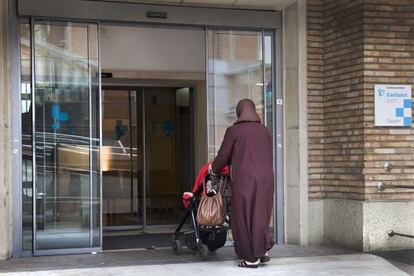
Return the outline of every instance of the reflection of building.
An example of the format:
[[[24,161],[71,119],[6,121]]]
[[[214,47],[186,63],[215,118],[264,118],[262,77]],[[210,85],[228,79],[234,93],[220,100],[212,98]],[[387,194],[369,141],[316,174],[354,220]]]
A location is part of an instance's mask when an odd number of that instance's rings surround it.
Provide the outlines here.
[[[209,85],[214,97],[214,112],[216,128],[213,142],[217,147],[210,146],[210,158],[214,157],[223,138],[226,128],[234,122],[235,118],[235,107],[238,100],[245,98],[250,98],[255,102],[258,113],[264,122],[272,117],[270,108],[265,119],[263,115],[265,105],[271,103],[271,99],[264,97],[263,83],[265,82],[267,87],[271,80],[272,73],[271,60],[271,35],[262,36],[262,34],[255,32],[247,33],[243,32],[239,33],[237,31],[227,32],[220,31],[213,34],[210,47],[214,49],[213,53],[214,65],[209,69],[210,81]],[[270,102],[263,102],[268,99]]]
[[[413,240],[386,236],[388,229],[413,234],[412,149],[412,128],[374,127],[373,88],[375,84],[412,84],[411,21],[404,19],[410,17],[411,4],[406,1],[350,1],[345,5],[339,1],[269,1],[269,6],[262,6],[254,1],[235,1],[235,9],[189,8],[177,0],[176,7],[158,5],[124,4],[137,1],[99,1],[61,0],[58,8],[54,0],[41,0],[51,6],[46,10],[28,0],[19,0],[19,10],[12,0],[9,12],[0,1],[0,37],[6,37],[4,30],[9,28],[10,39],[1,39],[0,80],[2,133],[0,202],[6,202],[0,214],[0,257],[39,254],[45,249],[58,249],[55,253],[95,251],[102,249],[101,232],[105,227],[138,228],[169,223],[180,208],[172,199],[190,184],[195,170],[214,156],[220,145],[225,129],[235,121],[235,103],[246,96],[255,101],[260,116],[274,136],[277,201],[272,225],[278,241],[304,245],[328,242],[368,251],[395,248],[414,248]],[[165,19],[146,18],[150,6],[165,9],[169,16]],[[101,14],[97,7],[115,7],[125,13]],[[125,132],[116,140],[117,121]],[[89,10],[87,19],[82,12],[69,13],[79,8]],[[392,164],[392,171],[384,171],[386,161]],[[386,190],[378,190],[377,184],[384,181]],[[108,78],[100,78],[99,69],[107,73]],[[106,176],[110,185],[101,186]]]

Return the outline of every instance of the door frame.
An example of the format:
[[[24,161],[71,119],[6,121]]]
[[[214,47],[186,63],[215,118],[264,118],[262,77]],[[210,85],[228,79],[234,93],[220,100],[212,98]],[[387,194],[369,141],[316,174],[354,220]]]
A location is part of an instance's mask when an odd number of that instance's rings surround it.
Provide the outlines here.
[[[147,176],[146,159],[147,155],[146,150],[146,129],[145,120],[146,116],[145,97],[145,88],[147,87],[190,88],[190,152],[191,162],[190,166],[191,174],[191,179],[194,179],[195,171],[196,149],[195,151],[196,121],[196,111],[195,107],[196,103],[197,88],[197,84],[191,81],[159,80],[152,80],[148,82],[144,80],[137,81],[133,80],[128,81],[132,84],[125,84],[125,80],[111,79],[113,81],[109,81],[101,86],[101,93],[105,88],[110,90],[113,89],[132,91],[133,90],[139,90],[142,97],[142,119],[141,126],[143,130],[143,135],[142,139],[143,147],[143,156],[141,156],[143,166],[142,185],[141,189],[142,191],[142,224],[124,226],[102,226],[102,232],[108,230],[141,230],[145,232],[144,230],[159,227],[166,227],[172,225],[148,225],[146,217],[146,199],[147,195],[146,191],[147,181]],[[103,117],[100,117],[100,122],[102,122]],[[101,104],[101,111],[102,109],[102,103]]]
[[[275,185],[276,191],[274,205],[274,213],[276,217],[273,223],[275,240],[279,244],[284,244],[284,206],[283,129],[282,48],[282,11],[274,11],[240,10],[217,8],[158,5],[151,5],[124,3],[72,0],[40,0],[35,3],[31,0],[8,0],[9,24],[9,52],[11,71],[10,87],[11,91],[11,110],[21,111],[20,80],[20,44],[19,25],[32,19],[45,19],[53,21],[66,21],[98,24],[98,50],[100,54],[100,24],[124,24],[139,27],[148,26],[165,28],[199,28],[204,29],[207,35],[207,27],[214,29],[249,30],[259,30],[273,33],[273,66],[272,79],[274,84],[273,89],[273,131]],[[11,116],[12,143],[13,159],[11,163],[12,198],[12,225],[13,229],[12,246],[12,257],[33,256],[33,251],[22,251],[22,183],[21,179],[22,165],[22,147],[21,112],[14,112]],[[167,13],[169,18],[149,18],[145,11],[155,10]],[[76,253],[69,249],[64,249],[57,251],[53,250],[44,253],[57,254]],[[103,7],[109,5],[117,11],[111,15]],[[101,247],[95,250],[102,251],[102,209],[101,212]],[[93,7],[91,15],[83,10]],[[101,57],[99,53],[99,73],[101,73]],[[101,94],[102,83],[99,77],[99,89]],[[208,77],[208,63],[206,63],[206,77]],[[188,18],[188,14],[194,14],[194,18]],[[62,4],[67,8],[69,4],[70,9],[62,8]],[[129,16],[125,17],[122,12],[126,12]],[[208,62],[207,47],[205,53]],[[206,79],[206,88],[208,85],[208,79]],[[76,252],[81,253],[82,250]]]
[[[68,0],[16,0],[18,3],[17,11],[20,16],[51,17],[65,20],[69,18],[79,20],[121,22],[131,23],[160,24],[173,24],[183,26],[215,27],[240,28],[273,29],[282,27],[282,15],[281,11],[245,9],[235,9],[211,7],[182,6],[155,4],[145,4],[126,2],[98,1]]]
[[[101,245],[103,248],[103,232],[105,231],[128,230],[142,230],[143,228],[143,222],[141,225],[137,224],[137,225],[114,226],[103,226],[102,221],[101,219],[101,229],[102,227],[101,236],[102,236]],[[101,85],[101,93],[100,98],[101,96],[103,100],[103,93],[102,93],[105,89],[112,90],[123,90],[128,92],[128,95],[130,99],[131,91],[138,91],[141,87],[137,85],[133,86],[128,86],[120,85],[122,86],[110,84],[108,85]],[[104,199],[103,193],[102,194],[101,199],[101,216],[103,219],[103,210],[102,206]],[[102,124],[104,114],[102,113],[99,118],[100,123]],[[103,175],[102,173],[101,179],[101,183],[102,191],[103,192]],[[100,110],[104,111],[103,106],[103,102],[102,100]],[[129,121],[131,121],[131,117],[132,115],[130,111],[129,117],[130,116]],[[143,211],[144,206],[143,203],[141,207]],[[102,127],[101,130],[100,136],[102,137]],[[131,104],[129,101],[129,106],[130,108]],[[141,121],[141,126],[142,128],[143,124]],[[141,92],[142,94],[142,90],[141,88]],[[138,113],[138,108],[137,111]],[[101,148],[102,150],[102,145]],[[144,193],[143,196],[144,198]]]
[[[51,249],[37,249],[37,242],[36,238],[37,230],[37,206],[36,165],[36,126],[36,103],[35,99],[36,95],[35,82],[35,43],[34,32],[35,24],[49,24],[53,26],[65,26],[71,24],[76,24],[85,25],[88,29],[87,25],[96,25],[96,44],[98,52],[97,56],[99,60],[97,70],[100,75],[100,60],[99,37],[99,22],[93,22],[67,21],[39,18],[32,17],[29,22],[30,24],[30,43],[31,47],[30,51],[31,69],[31,92],[32,134],[32,202],[33,209],[32,212],[33,229],[32,236],[32,256],[43,256],[63,254],[86,253],[98,252],[101,251],[101,246],[97,247],[93,245],[93,191],[94,179],[92,171],[93,157],[92,127],[94,115],[92,111],[93,101],[92,81],[89,79],[88,95],[89,135],[89,164],[90,168],[89,173],[89,193],[90,204],[89,208],[90,236],[89,238],[90,242],[90,247]],[[101,79],[99,76],[98,81],[98,98],[96,102],[100,107],[96,110],[100,116],[101,112]],[[99,183],[97,183],[95,188],[102,192],[101,173],[101,165],[97,163],[96,165],[99,166]],[[99,148],[101,148],[101,121],[99,118]],[[102,216],[102,210],[99,208],[100,221]],[[89,66],[88,72],[89,78],[91,75],[91,70]],[[100,236],[102,226],[101,221],[99,226]],[[102,203],[102,193],[100,196],[100,207]],[[90,48],[88,36],[88,50]],[[21,116],[21,112],[18,114]],[[57,181],[55,177],[54,181]],[[20,92],[19,99],[20,101]]]

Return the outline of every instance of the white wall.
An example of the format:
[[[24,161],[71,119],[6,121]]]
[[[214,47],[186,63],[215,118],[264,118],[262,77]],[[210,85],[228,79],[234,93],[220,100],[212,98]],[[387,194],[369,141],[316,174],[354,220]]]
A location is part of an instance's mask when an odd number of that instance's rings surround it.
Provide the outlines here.
[[[101,37],[102,69],[151,71],[188,72],[205,72],[205,34],[203,30],[183,30],[143,27],[111,26],[101,26]]]

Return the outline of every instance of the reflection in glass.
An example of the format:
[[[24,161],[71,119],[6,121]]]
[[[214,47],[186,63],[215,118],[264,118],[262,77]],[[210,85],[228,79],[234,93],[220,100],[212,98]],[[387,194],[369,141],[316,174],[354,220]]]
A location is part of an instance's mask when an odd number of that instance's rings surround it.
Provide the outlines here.
[[[30,24],[20,24],[20,53],[21,75],[21,87],[20,91],[21,95],[22,137],[22,218],[22,251],[32,251],[33,227],[33,211],[32,207],[33,203],[33,180],[32,176],[33,172],[32,159],[32,122],[31,101],[32,97],[31,86],[31,56],[30,33]]]
[[[150,225],[158,225],[173,224],[177,222],[181,211],[181,203],[179,199],[183,192],[191,189],[192,175],[191,170],[192,166],[191,151],[190,88],[158,87],[145,87],[134,90],[130,89],[123,90],[109,87],[103,89],[103,168],[103,225],[109,229],[145,228],[144,222]],[[142,162],[145,148],[145,188],[143,184],[144,168]],[[145,112],[145,126],[141,119]],[[146,214],[146,221],[143,220],[143,214]],[[145,189],[145,201],[142,199]],[[145,145],[143,140],[145,134]]]
[[[210,30],[208,33],[208,66],[209,70],[208,81],[209,149],[209,159],[213,160],[221,144],[226,128],[233,124],[236,119],[236,106],[239,100],[245,98],[249,98],[255,101],[257,112],[264,123],[265,122],[264,113],[265,102],[264,91],[264,86],[271,91],[271,78],[265,78],[268,82],[264,85],[263,59],[263,38],[262,32],[238,31],[224,31]],[[266,64],[266,68],[271,67],[271,59],[270,64]],[[266,106],[266,110],[271,110],[271,106]]]
[[[273,133],[273,111],[272,113],[273,99],[272,77],[273,75],[272,60],[273,56],[272,52],[273,46],[272,39],[273,41],[273,36],[270,32],[270,34],[265,34],[264,39],[264,91],[265,97],[264,99],[266,111],[266,124],[270,132]]]
[[[266,113],[265,111],[266,117],[266,125],[269,130],[272,135],[273,133],[273,91],[272,81],[273,73],[272,63],[273,55],[273,33],[265,33],[264,38],[264,96],[265,107]],[[274,217],[272,214],[271,220],[269,226],[273,229],[274,221]]]
[[[104,88],[103,93],[103,117],[102,121],[103,129],[102,133],[103,157],[103,226],[139,226],[142,222],[142,211],[141,213],[142,200],[141,189],[140,189],[142,169],[141,163],[142,157],[142,151],[141,140],[142,134],[137,134],[141,129],[141,116],[137,112],[137,106],[140,102],[141,97],[137,97],[137,92],[132,90],[117,90]]]
[[[192,168],[190,134],[191,130],[190,121],[190,88],[184,88],[178,89],[167,87],[145,87],[145,99],[146,169],[146,224],[151,225],[176,224],[181,213],[181,205],[180,198],[183,192],[191,190],[191,166]]]
[[[97,117],[97,77],[98,67],[97,44],[97,26],[85,24],[65,24],[61,25],[39,22],[34,24],[35,129],[36,183],[35,184],[36,227],[35,238],[36,250],[51,249],[96,247],[100,245],[99,224],[99,191],[98,187],[99,171],[99,147]]]
[[[234,123],[236,119],[236,106],[239,100],[245,98],[250,98],[256,105],[257,112],[262,121],[268,128],[271,134],[273,133],[273,73],[273,33],[269,32],[234,31],[209,30],[207,34],[208,46],[207,52],[208,58],[208,148],[209,160],[213,160],[217,153],[221,145],[226,129]],[[273,216],[270,225],[273,226]]]

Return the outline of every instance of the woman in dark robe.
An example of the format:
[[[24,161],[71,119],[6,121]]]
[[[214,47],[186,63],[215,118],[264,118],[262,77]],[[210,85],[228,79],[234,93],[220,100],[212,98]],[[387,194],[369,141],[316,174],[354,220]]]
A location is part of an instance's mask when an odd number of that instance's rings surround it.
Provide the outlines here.
[[[243,99],[237,105],[236,112],[238,119],[233,125],[227,129],[220,149],[211,167],[213,173],[218,172],[227,165],[231,165],[233,181],[232,188],[232,209],[231,226],[236,254],[242,260],[239,267],[257,268],[260,262],[266,262],[270,260],[267,251],[271,249],[274,243],[269,228],[272,213],[274,186],[272,140],[268,129],[262,125],[259,117],[256,112],[254,103],[249,99]]]

